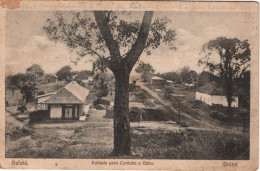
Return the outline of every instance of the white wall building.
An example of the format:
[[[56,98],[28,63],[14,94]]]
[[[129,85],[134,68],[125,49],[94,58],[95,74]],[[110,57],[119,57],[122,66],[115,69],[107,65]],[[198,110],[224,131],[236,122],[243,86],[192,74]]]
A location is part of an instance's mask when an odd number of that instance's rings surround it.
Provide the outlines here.
[[[216,83],[217,82],[210,82],[199,88],[196,92],[196,100],[202,101],[211,106],[213,105],[217,105],[228,106],[228,104],[226,96],[225,97],[223,89],[218,87]],[[238,97],[236,96],[233,98],[235,99],[231,104],[232,107],[238,107]]]
[[[51,119],[79,119],[83,112],[88,113],[89,106],[86,102],[86,98],[89,94],[89,90],[77,84],[77,83],[73,81],[67,85],[56,92],[52,94],[48,94],[40,96],[38,96],[38,110],[44,110],[48,112],[50,120]]]

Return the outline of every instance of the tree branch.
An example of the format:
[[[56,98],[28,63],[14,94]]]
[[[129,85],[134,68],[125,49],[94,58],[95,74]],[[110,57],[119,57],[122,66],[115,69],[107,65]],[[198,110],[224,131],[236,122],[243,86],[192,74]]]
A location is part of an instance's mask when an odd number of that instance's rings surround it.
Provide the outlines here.
[[[137,40],[136,40],[131,49],[124,59],[128,66],[129,72],[130,72],[133,67],[143,51],[145,47],[146,42],[148,37],[149,31],[150,28],[153,15],[153,12],[151,11],[146,11],[144,14],[143,20],[141,25],[140,30],[138,34]]]
[[[120,57],[120,53],[118,43],[115,41],[108,25],[109,20],[109,16],[106,16],[104,11],[94,11],[95,21],[96,19],[97,24],[102,36],[105,41],[106,45],[108,48],[110,52],[111,58],[115,58]]]

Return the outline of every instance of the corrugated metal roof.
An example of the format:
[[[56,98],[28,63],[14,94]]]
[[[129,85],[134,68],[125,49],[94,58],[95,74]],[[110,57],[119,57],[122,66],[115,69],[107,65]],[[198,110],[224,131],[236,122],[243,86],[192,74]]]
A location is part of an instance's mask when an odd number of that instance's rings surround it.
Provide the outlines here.
[[[84,102],[89,93],[89,90],[81,86],[74,81],[73,81],[66,86],[65,87],[66,89],[72,93],[82,101]]]
[[[79,85],[74,81],[73,81],[67,85],[63,88],[57,91],[57,93],[53,95],[45,101],[44,102],[44,103],[59,104],[79,104],[84,103],[84,102],[86,98],[89,93],[89,90]]]
[[[164,80],[164,79],[157,76],[154,76],[153,75],[152,80]]]
[[[214,95],[225,95],[223,88],[219,87],[216,82],[212,81],[213,82],[210,82],[198,88],[197,91],[205,94]]]

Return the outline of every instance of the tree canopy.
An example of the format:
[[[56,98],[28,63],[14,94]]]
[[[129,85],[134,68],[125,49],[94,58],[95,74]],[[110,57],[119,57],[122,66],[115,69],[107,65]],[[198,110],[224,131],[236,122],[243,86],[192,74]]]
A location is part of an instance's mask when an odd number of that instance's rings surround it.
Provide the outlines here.
[[[197,81],[197,72],[193,70],[190,70],[190,67],[186,66],[184,66],[180,71],[180,76],[183,83],[187,83],[190,84],[195,81]]]
[[[135,63],[142,52],[144,51],[149,55],[151,54],[151,50],[159,47],[163,43],[169,46],[170,49],[177,49],[174,43],[176,39],[176,32],[172,29],[167,29],[167,25],[171,21],[167,18],[156,18],[152,24],[148,24],[152,21],[153,12],[146,12],[145,11],[142,24],[139,20],[132,21],[128,21],[119,17],[122,15],[130,15],[125,12],[116,12],[108,11],[104,12],[98,11],[94,12],[95,21],[88,12],[73,12],[71,20],[65,18],[62,12],[55,12],[55,19],[47,19],[47,25],[43,27],[48,36],[51,40],[63,42],[73,51],[74,51],[79,55],[75,62],[88,55],[94,56],[102,60],[105,65],[109,68],[116,68],[119,64],[119,60],[122,59],[129,64],[128,69],[132,68]],[[150,29],[150,32],[145,31]],[[132,57],[136,55],[136,58]]]
[[[114,154],[131,154],[131,142],[129,116],[129,77],[132,69],[142,53],[146,52],[147,55],[151,55],[152,49],[156,49],[163,43],[167,45],[171,50],[175,50],[176,32],[172,29],[167,28],[170,21],[167,17],[161,18],[156,18],[152,21],[153,15],[153,11],[145,11],[143,17],[142,21],[134,19],[133,21],[129,19],[129,12],[98,11],[94,11],[94,19],[89,12],[83,11],[85,12],[74,12],[71,16],[67,18],[60,12],[55,12],[55,19],[48,19],[46,24],[43,28],[51,40],[59,42],[65,43],[71,51],[75,51],[78,55],[76,62],[87,56],[91,56],[96,57],[103,66],[109,68],[113,73],[115,77],[115,89],[114,112]]]
[[[219,38],[210,41],[203,45],[202,50],[203,57],[199,60],[199,64],[201,64],[208,68],[210,72],[215,74],[219,77],[226,94],[229,109],[231,108],[231,104],[234,99],[234,94],[239,84],[242,75],[249,69],[250,65],[250,54],[251,56],[248,40],[241,41],[236,38],[217,37]],[[217,55],[217,58],[214,58],[215,55]]]
[[[41,66],[37,64],[33,64],[33,65],[26,69],[26,73],[29,74],[33,75],[35,83],[37,80],[38,79],[44,75],[44,71]]]
[[[20,90],[20,92],[22,95],[21,107],[19,109],[23,112],[26,108],[26,104],[33,99],[35,92],[36,88],[33,79],[32,75],[28,74],[23,74],[19,73],[15,75],[9,77],[10,81],[9,87],[13,90]]]
[[[148,63],[145,63],[141,61],[138,66],[135,70],[137,73],[141,73],[141,77],[144,82],[148,82],[152,77],[152,76],[155,71],[152,66]]]
[[[68,81],[71,80],[73,73],[71,67],[68,65],[67,65],[63,67],[58,71],[57,70],[56,76],[57,76],[59,80],[64,80]]]

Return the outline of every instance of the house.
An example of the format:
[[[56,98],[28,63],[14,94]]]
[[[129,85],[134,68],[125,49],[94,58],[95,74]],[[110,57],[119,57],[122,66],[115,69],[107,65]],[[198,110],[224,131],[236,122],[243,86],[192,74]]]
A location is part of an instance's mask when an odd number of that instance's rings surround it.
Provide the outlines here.
[[[166,80],[157,76],[153,76],[151,80],[152,80],[152,84],[155,85],[165,85],[167,83]]]
[[[166,80],[166,84],[169,85],[173,85],[174,83],[174,82],[170,80]]]
[[[214,105],[228,106],[228,103],[226,97],[224,93],[224,90],[218,86],[216,82],[212,81],[213,82],[210,82],[197,89],[196,94],[196,100],[202,101],[211,106]],[[235,95],[234,100],[231,105],[233,107],[238,107],[238,97],[236,96]]]
[[[45,110],[48,114],[50,119],[66,119],[79,120],[80,116],[84,114],[84,113],[87,114],[88,110],[88,106],[86,103],[86,98],[89,94],[89,90],[81,86],[74,81],[72,81],[67,85],[56,92],[52,94],[48,94],[40,96],[38,96],[38,102],[39,110]]]
[[[55,75],[54,75],[49,74],[45,75],[43,82],[44,83],[54,83],[58,82],[58,77]]]
[[[48,110],[48,105],[44,103],[43,102],[49,98],[54,94],[57,92],[53,92],[51,93],[44,94],[42,95],[38,95],[37,98],[37,105],[38,103],[37,109],[40,110]]]

